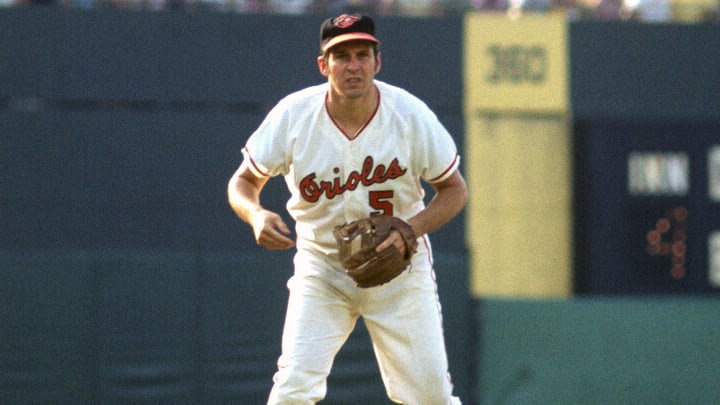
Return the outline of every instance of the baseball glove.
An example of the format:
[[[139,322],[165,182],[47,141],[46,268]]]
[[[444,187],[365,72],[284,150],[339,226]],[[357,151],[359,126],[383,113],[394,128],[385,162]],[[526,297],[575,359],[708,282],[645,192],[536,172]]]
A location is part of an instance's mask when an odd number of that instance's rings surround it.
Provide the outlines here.
[[[357,220],[334,228],[333,234],[338,244],[340,258],[342,265],[360,288],[367,288],[382,285],[392,280],[404,271],[409,265],[418,245],[417,238],[409,224],[400,218],[387,216],[377,213],[372,213],[369,217]],[[379,253],[375,251],[376,247],[384,241],[390,234],[392,230],[398,231],[404,240],[405,246],[405,253],[401,254],[398,248],[393,245]]]

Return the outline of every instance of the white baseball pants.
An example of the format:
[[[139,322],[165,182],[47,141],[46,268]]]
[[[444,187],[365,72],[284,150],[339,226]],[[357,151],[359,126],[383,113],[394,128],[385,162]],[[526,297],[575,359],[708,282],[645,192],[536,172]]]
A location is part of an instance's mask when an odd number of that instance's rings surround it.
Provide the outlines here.
[[[327,386],[326,381],[336,355],[351,333],[358,318],[362,316],[371,338],[383,381],[389,398],[396,403],[415,405],[445,405],[462,403],[457,397],[453,397],[442,328],[442,319],[435,278],[427,248],[422,245],[414,258],[412,267],[390,283],[377,287],[366,289],[357,288],[338,263],[332,262],[326,256],[302,250],[295,255],[295,273],[288,282],[289,298],[282,340],[282,350],[268,405],[286,404],[299,405],[314,404],[325,397]]]

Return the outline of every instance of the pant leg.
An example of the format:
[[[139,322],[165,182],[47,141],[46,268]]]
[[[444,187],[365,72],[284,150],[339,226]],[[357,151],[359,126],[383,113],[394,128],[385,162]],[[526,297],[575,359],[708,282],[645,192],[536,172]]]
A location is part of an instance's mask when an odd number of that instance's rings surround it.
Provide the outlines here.
[[[437,405],[460,404],[460,400],[452,395],[453,389],[448,369],[440,304],[437,293],[437,287],[431,263],[426,256],[416,258],[412,268],[390,283],[380,287],[375,291],[367,291],[373,295],[363,302],[362,315],[369,331],[388,395],[394,402],[412,405]]]
[[[295,274],[288,282],[289,298],[282,339],[282,353],[278,361],[278,370],[275,374],[273,386],[267,404],[313,404],[323,399],[327,389],[327,380],[334,358],[354,328],[358,315],[342,290],[343,285],[333,285],[340,281],[346,281],[334,274],[337,270],[328,266],[320,259],[306,253],[299,252],[295,258]]]

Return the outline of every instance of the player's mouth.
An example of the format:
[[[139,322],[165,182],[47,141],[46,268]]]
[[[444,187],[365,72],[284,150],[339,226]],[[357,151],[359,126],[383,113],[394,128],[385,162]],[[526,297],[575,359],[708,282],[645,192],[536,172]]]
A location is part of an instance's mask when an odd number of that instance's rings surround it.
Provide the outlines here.
[[[363,78],[359,77],[354,77],[346,79],[346,85],[352,88],[357,88],[363,86],[364,86],[365,81]]]

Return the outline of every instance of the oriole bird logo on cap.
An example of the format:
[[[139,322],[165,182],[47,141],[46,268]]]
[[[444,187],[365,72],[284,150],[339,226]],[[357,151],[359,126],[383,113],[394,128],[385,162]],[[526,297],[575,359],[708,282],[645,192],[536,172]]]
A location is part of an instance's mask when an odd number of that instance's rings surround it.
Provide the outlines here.
[[[356,15],[352,15],[344,14],[336,18],[334,22],[334,25],[339,28],[345,28],[349,27],[359,20],[361,18],[360,17]]]

